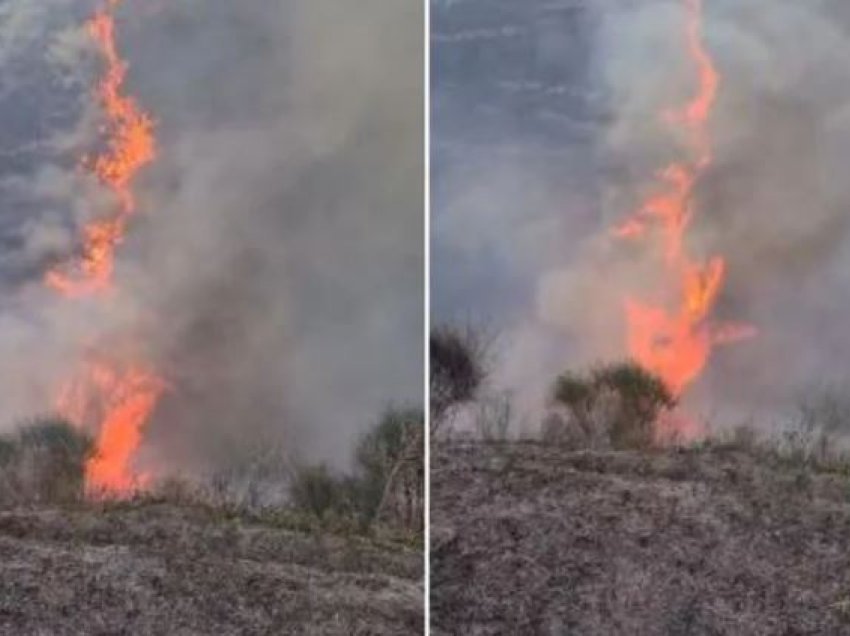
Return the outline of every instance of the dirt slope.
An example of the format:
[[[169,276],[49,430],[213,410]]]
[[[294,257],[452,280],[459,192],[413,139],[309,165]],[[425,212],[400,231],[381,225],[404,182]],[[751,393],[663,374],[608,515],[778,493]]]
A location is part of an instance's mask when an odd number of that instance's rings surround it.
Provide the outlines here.
[[[789,462],[762,458],[740,450],[673,451],[655,454],[569,452],[533,443],[483,444],[468,443],[438,444],[432,452],[432,623],[435,634],[478,634],[629,635],[850,635],[850,482],[844,475],[815,472]]]
[[[422,634],[421,551],[390,545],[380,547],[363,539],[313,535],[226,518],[202,509],[159,504],[117,506],[102,510],[45,510],[0,512],[0,634],[28,635],[101,634],[156,635],[305,634]]]

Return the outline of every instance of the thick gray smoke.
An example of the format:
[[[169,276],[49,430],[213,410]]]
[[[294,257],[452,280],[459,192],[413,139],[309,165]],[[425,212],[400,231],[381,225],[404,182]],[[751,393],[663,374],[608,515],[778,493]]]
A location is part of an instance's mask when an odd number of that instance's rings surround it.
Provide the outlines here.
[[[3,422],[47,408],[58,381],[72,372],[84,344],[133,330],[170,385],[151,423],[144,454],[152,464],[193,469],[225,460],[243,446],[274,445],[300,457],[345,462],[356,438],[390,401],[422,403],[422,9],[416,1],[369,0],[354,7],[340,0],[124,2],[119,12],[118,35],[124,57],[130,61],[129,89],[156,119],[160,156],[138,184],[141,214],[119,252],[117,278],[120,294],[108,303],[59,301],[38,282],[44,264],[72,249],[79,224],[98,210],[98,188],[82,179],[73,162],[96,135],[98,117],[90,96],[98,61],[80,25],[97,4],[78,0],[8,1],[0,9],[0,98],[7,152],[2,183],[4,251],[0,260],[6,287],[0,314],[0,378],[5,396],[0,412]]]
[[[686,50],[683,0],[529,3],[521,9],[502,2],[498,11],[486,12],[482,1],[435,4],[435,202],[435,304],[438,318],[453,320],[470,316],[500,325],[504,344],[495,383],[518,391],[525,409],[537,409],[549,381],[562,369],[625,354],[622,295],[648,284],[643,254],[610,238],[610,227],[630,213],[654,183],[654,173],[682,151],[659,114],[686,102],[695,89],[695,71]],[[716,161],[697,187],[697,212],[689,237],[691,253],[702,256],[721,255],[729,262],[727,282],[715,314],[718,319],[751,323],[760,330],[757,338],[717,349],[704,376],[688,395],[694,409],[745,414],[782,409],[806,385],[845,381],[850,346],[843,320],[850,309],[850,240],[850,183],[842,174],[850,148],[850,15],[845,2],[777,0],[704,0],[703,32],[723,80],[711,124]],[[470,108],[478,109],[476,120],[466,118]]]

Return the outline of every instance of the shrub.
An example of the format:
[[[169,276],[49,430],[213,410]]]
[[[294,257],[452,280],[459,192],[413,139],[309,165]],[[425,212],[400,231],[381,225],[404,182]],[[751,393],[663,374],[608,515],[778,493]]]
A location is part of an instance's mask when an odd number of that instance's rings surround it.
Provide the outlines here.
[[[838,388],[808,390],[798,401],[796,417],[783,428],[779,453],[796,463],[819,465],[827,464],[837,461],[844,462],[848,452],[847,441],[850,430],[850,402],[843,396],[844,392]]]
[[[569,424],[573,424],[579,429],[576,435],[572,435],[577,443],[579,438],[588,444],[593,445],[598,429],[594,422],[594,411],[599,395],[589,378],[568,371],[557,378],[552,388],[551,399],[553,405],[563,407],[567,410],[570,421],[566,422],[555,413],[551,414],[544,429],[544,436],[551,441],[566,441],[566,437],[571,433],[567,428]]]
[[[24,427],[19,433],[18,444],[24,455],[31,454],[37,462],[38,482],[35,488],[42,497],[50,501],[63,500],[75,500],[83,497],[85,484],[85,465],[94,452],[94,442],[88,435],[64,420],[56,418],[49,418],[41,420],[37,420]]]
[[[282,484],[290,483],[293,475],[292,466],[287,448],[281,442],[280,437],[269,434],[255,434],[245,439],[233,442],[231,450],[222,454],[215,464],[215,468],[206,477],[210,498],[227,505],[253,511],[259,511],[267,508],[284,505],[288,501],[287,488],[281,488]]]
[[[344,503],[342,481],[331,473],[323,463],[319,465],[303,467],[297,469],[291,483],[290,492],[294,506],[299,509],[310,512],[320,520],[324,519],[329,512],[338,508]]]
[[[543,436],[551,441],[562,441],[570,435],[569,426],[574,426],[586,445],[594,446],[601,442],[615,448],[646,448],[655,442],[655,423],[663,411],[672,409],[677,402],[662,380],[633,362],[621,362],[598,367],[585,374],[566,372],[557,378],[552,388],[551,399],[553,406],[566,410],[566,418],[553,415],[547,418]]]
[[[356,475],[354,491],[357,510],[364,524],[370,524],[388,508],[394,508],[395,521],[404,525],[421,525],[422,505],[424,481],[424,415],[419,408],[390,408],[383,415],[375,428],[363,437],[355,452]]]
[[[56,417],[47,417],[33,420],[22,425],[17,434],[0,438],[0,464],[3,480],[2,498],[8,501],[64,502],[78,500],[84,495],[86,463],[93,454],[94,446],[91,438],[68,422]]]
[[[617,448],[647,447],[653,445],[655,432],[654,426],[659,416],[663,411],[672,409],[676,404],[675,398],[661,379],[633,362],[627,362],[602,367],[594,371],[592,375],[593,386],[602,391],[611,393],[616,401],[613,417],[610,424],[611,445]]]
[[[486,344],[481,331],[470,328],[463,330],[447,326],[435,328],[429,339],[430,361],[430,399],[432,428],[438,427],[453,407],[473,399],[486,376]]]
[[[391,525],[400,526],[408,530],[419,531],[423,527],[424,473],[424,417],[421,409],[405,408],[389,408],[374,427],[360,441],[355,451],[353,475],[336,476],[323,465],[299,468],[293,476],[290,491],[292,502],[296,508],[310,513],[322,521],[329,519],[332,513],[336,518],[347,518],[357,523],[361,530],[367,530],[379,517]]]

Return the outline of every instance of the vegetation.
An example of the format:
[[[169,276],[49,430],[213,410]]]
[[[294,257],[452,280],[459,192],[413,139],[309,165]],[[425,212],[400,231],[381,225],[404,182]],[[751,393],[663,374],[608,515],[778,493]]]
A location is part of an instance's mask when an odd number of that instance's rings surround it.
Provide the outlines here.
[[[359,510],[364,520],[370,522],[381,516],[390,517],[396,516],[408,528],[422,529],[424,521],[424,415],[420,409],[388,409],[375,428],[362,439],[355,454],[357,471],[355,477],[356,490],[359,494]],[[389,508],[394,508],[396,512],[391,514]]]
[[[297,469],[290,488],[290,494],[295,507],[315,515],[318,519],[323,520],[329,512],[338,508],[344,499],[343,495],[344,483],[332,474],[324,464],[309,466]]]
[[[123,500],[93,500],[77,505],[15,505],[0,513],[0,545],[4,550],[0,588],[0,634],[169,634],[181,631],[190,634],[422,634],[422,544],[406,544],[391,536],[359,536],[349,528],[324,525],[311,515],[283,506],[254,511],[211,502],[200,485],[170,480]]]
[[[80,500],[84,494],[85,464],[94,451],[93,442],[86,434],[60,418],[44,417],[27,422],[14,434],[0,436],[0,501],[6,503],[35,502],[67,502]]]
[[[472,328],[460,329],[449,326],[441,326],[433,330],[429,339],[430,359],[430,409],[432,431],[436,431],[454,408],[473,399],[487,375],[486,365],[487,343],[482,331]]]
[[[824,420],[810,417],[813,412],[808,410],[812,403],[808,402],[801,406],[797,418],[788,423],[778,431],[760,430],[748,423],[726,430],[717,432],[694,446],[692,450],[720,453],[736,453],[746,455],[766,463],[807,474],[833,474],[850,478],[850,446],[845,428],[850,425],[850,420],[842,420],[842,429],[834,429],[822,424]]]
[[[301,467],[295,471],[290,489],[293,504],[297,509],[311,514],[321,521],[351,519],[363,531],[379,521],[416,533],[421,532],[424,522],[424,418],[421,409],[403,408],[389,408],[374,428],[362,438],[356,449],[354,470],[351,475],[335,475],[324,465]]]
[[[257,454],[254,465],[247,461],[226,471],[216,473],[208,480],[188,481],[175,476],[153,486],[149,492],[136,494],[128,503],[162,503],[213,508],[228,516],[269,520],[280,517],[290,524],[360,533],[370,531],[376,524],[419,537],[424,527],[424,415],[420,408],[389,408],[356,446],[351,474],[337,474],[325,465],[307,465],[285,470],[286,460],[278,457],[276,466],[264,455]],[[0,437],[0,506],[37,503],[56,504],[79,502],[85,498],[85,467],[94,450],[93,441],[83,432],[67,422],[55,417],[45,417],[22,423],[16,432]],[[283,485],[286,474],[289,480],[288,499]]]
[[[836,556],[847,553],[850,522],[850,401],[845,390],[808,391],[791,417],[712,431],[707,439],[687,445],[664,434],[674,420],[675,397],[659,378],[632,362],[620,362],[559,375],[551,386],[543,437],[495,444],[514,415],[508,392],[492,397],[487,390],[474,394],[480,443],[447,439],[434,444],[431,455],[431,582],[432,632],[449,634],[466,631],[496,633],[748,633],[850,633],[850,580],[845,569],[833,567]]]
[[[744,427],[701,446],[645,452],[577,451],[537,441],[516,441],[508,445],[438,443],[431,452],[431,608],[432,633],[729,634],[850,634],[850,575],[834,565],[850,548],[850,474],[838,463],[816,464],[771,439],[758,440],[751,429]]]
[[[660,415],[676,406],[676,400],[662,380],[633,362],[621,362],[597,367],[584,374],[566,372],[556,379],[551,392],[551,403],[555,410],[545,423],[543,437],[549,441],[569,442],[591,446],[609,446],[616,449],[649,447],[655,443],[655,425]]]
[[[782,431],[779,451],[799,463],[818,465],[828,464],[843,460],[848,452],[845,443],[850,432],[850,401],[842,395],[841,391],[830,389],[818,389],[807,393],[798,401],[796,417]]]
[[[170,633],[177,607],[182,625],[191,633],[229,633],[414,634],[423,632],[422,548],[424,469],[424,419],[422,409],[389,408],[357,445],[350,474],[341,476],[323,464],[293,469],[285,450],[268,439],[256,439],[231,454],[208,479],[171,476],[120,499],[92,496],[85,484],[85,468],[95,449],[91,438],[67,422],[50,416],[23,422],[0,439],[0,543],[7,554],[0,592],[0,633],[67,633],[69,615],[81,633]]]

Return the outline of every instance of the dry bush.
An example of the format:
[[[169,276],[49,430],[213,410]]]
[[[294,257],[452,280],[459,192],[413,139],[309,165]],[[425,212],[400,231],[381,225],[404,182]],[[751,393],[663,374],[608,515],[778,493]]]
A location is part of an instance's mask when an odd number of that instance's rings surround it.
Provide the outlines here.
[[[32,420],[23,424],[15,434],[0,437],[0,502],[9,505],[24,503],[63,503],[81,500],[84,495],[85,464],[92,455],[94,448],[92,440],[86,434],[62,419],[51,417],[45,417]]]
[[[346,497],[344,481],[331,473],[324,464],[303,467],[296,469],[290,488],[290,493],[293,505],[297,508],[309,512],[317,517],[321,522],[331,511],[340,509],[346,502]]]
[[[290,493],[293,506],[298,510],[309,513],[321,522],[338,524],[348,519],[362,531],[366,531],[377,521],[414,533],[420,533],[424,526],[424,419],[421,409],[401,408],[390,408],[384,414],[375,427],[361,439],[355,452],[355,465],[352,475],[336,475],[323,465],[296,468],[290,484]]]
[[[451,326],[439,326],[432,331],[429,342],[430,358],[430,411],[432,433],[436,431],[445,421],[453,409],[474,399],[487,374],[487,354],[489,347],[489,341],[483,330],[470,327],[463,329]]]
[[[358,509],[365,523],[371,523],[378,519],[417,532],[424,528],[424,414],[417,408],[390,408],[384,414],[375,428],[362,439],[355,454],[356,463],[355,482],[360,499]]]
[[[798,402],[796,417],[783,429],[778,451],[787,459],[801,464],[822,465],[839,462],[845,459],[847,452],[847,440],[850,433],[850,402],[838,391],[831,389],[813,390],[802,396]]]
[[[261,436],[247,443],[240,444],[236,452],[232,453],[210,474],[206,476],[204,486],[208,497],[212,502],[228,507],[234,507],[250,511],[260,511],[265,509],[284,506],[288,500],[286,484],[292,477],[292,461],[285,447],[277,439],[269,439]]]
[[[823,472],[837,472],[850,475],[850,401],[843,397],[840,391],[830,390],[809,391],[797,401],[795,414],[780,427],[772,429],[757,427],[751,422],[714,434],[697,445],[708,450],[742,452],[752,456],[780,463],[790,468]]]
[[[780,426],[771,428],[757,427],[751,422],[726,430],[717,432],[699,444],[711,450],[738,451],[768,459],[776,460],[795,468],[809,468],[819,471],[831,471],[850,472],[850,401],[843,397],[840,391],[831,389],[808,391],[798,399],[794,415]]]
[[[550,399],[552,410],[544,423],[543,437],[547,441],[585,447],[610,447],[616,449],[648,448],[655,443],[655,425],[660,415],[676,406],[676,400],[661,379],[631,361],[598,366],[585,374],[566,372],[557,378],[552,388]]]
[[[373,429],[363,436],[356,449],[353,469],[350,474],[337,473],[325,465],[293,465],[284,454],[272,448],[257,448],[255,452],[242,452],[226,466],[206,476],[172,475],[164,478],[126,500],[112,503],[119,505],[169,504],[180,507],[201,507],[215,514],[261,520],[267,523],[306,530],[319,530],[349,534],[370,532],[377,523],[391,535],[415,538],[421,534],[424,524],[424,418],[421,408],[388,408]],[[0,442],[0,458],[5,451]]]

